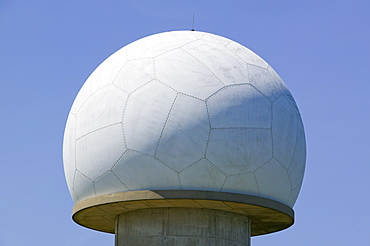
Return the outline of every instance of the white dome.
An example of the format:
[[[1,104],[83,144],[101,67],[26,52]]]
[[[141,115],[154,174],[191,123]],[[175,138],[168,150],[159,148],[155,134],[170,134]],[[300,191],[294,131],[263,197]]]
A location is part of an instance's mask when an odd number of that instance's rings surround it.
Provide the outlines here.
[[[65,173],[70,192],[75,202],[101,195],[127,191],[168,189],[207,190],[239,193],[266,197],[293,206],[300,190],[305,167],[305,136],[300,114],[292,96],[279,76],[266,62],[250,50],[231,40],[212,34],[194,31],[177,31],[157,34],[136,41],[119,50],[103,62],[86,81],[76,98],[69,115],[65,131],[63,152]]]

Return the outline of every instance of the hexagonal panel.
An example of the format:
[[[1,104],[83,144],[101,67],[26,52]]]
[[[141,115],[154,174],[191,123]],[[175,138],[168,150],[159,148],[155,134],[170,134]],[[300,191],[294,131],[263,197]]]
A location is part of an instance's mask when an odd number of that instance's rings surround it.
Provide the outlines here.
[[[245,83],[249,82],[248,81],[248,72],[246,64],[238,57],[227,49],[218,45],[208,42],[198,40],[198,41],[190,43],[182,47],[182,48],[196,58],[202,63],[226,85]]]
[[[78,171],[76,170],[74,175],[73,182],[73,191],[76,197],[74,198],[78,201],[84,200],[84,199],[95,196],[95,194],[92,181]]]
[[[124,109],[128,95],[120,90],[113,86],[109,86],[102,89],[91,95],[85,103],[81,107],[77,114],[76,125],[76,138],[79,138],[91,132],[104,127],[121,122]]]
[[[262,93],[272,102],[278,97],[282,94],[287,93],[287,90],[284,84],[283,84],[278,80],[267,70],[257,66],[249,65],[248,64],[249,78],[249,82],[255,87]]]
[[[92,180],[94,180],[109,170],[119,159],[125,150],[122,128],[121,123],[116,125],[110,126],[91,133],[81,138],[76,141],[76,166],[79,171]]]
[[[155,59],[156,77],[159,80],[173,88],[177,91],[186,94],[202,99],[204,99],[219,89],[223,87],[223,85],[215,75],[199,61],[181,49],[176,49],[159,56]]]
[[[280,96],[273,104],[273,119],[272,123],[273,139],[273,154],[276,159],[286,168],[288,168],[290,164],[295,148],[296,144],[297,128],[297,112],[286,99],[284,96]]]
[[[289,201],[291,191],[291,187],[287,171],[274,159],[273,159],[255,171],[255,175],[261,196],[263,196],[285,203]]]
[[[259,194],[255,178],[253,173],[251,172],[252,173],[247,173],[236,175],[229,176],[227,177],[222,190],[224,192],[231,192],[238,193],[255,195],[259,195]]]
[[[128,93],[130,93],[147,83],[155,78],[154,61],[153,57],[148,59],[140,59],[128,61],[123,67],[117,75],[114,81],[114,85],[115,85],[123,90]]]
[[[257,66],[259,66],[266,69],[269,65],[260,57],[252,51],[236,42],[231,42],[225,47],[231,51],[243,60],[245,63]]]
[[[272,157],[271,131],[268,129],[213,129],[211,132],[206,157],[228,175],[236,174],[254,171],[257,168],[262,165]]]
[[[244,85],[233,86],[229,86],[222,89],[206,101],[209,112],[210,120],[212,128],[235,127],[246,127],[271,128],[271,103],[259,92],[249,84],[242,84]]]
[[[131,60],[141,58],[152,58],[171,50],[172,50],[192,41],[196,40],[196,38],[189,30],[189,33],[183,32],[169,32],[157,34],[141,39],[130,44],[126,46],[127,50],[127,56],[128,60]]]
[[[128,100],[123,119],[123,123],[127,147],[150,155],[154,155],[157,144],[165,123],[168,116],[177,93],[168,87],[156,80],[154,80],[137,91],[131,94]]]
[[[158,144],[157,150],[155,156],[166,164],[177,171],[179,171],[198,160],[204,156],[210,128],[205,104],[203,101],[180,94],[176,99],[169,116]]]
[[[220,191],[225,180],[226,175],[213,165],[206,159],[202,159],[193,165],[179,173],[181,184],[182,189],[195,189],[207,190]]]
[[[180,186],[176,172],[173,171],[161,163],[157,160],[150,156],[144,155],[140,153],[132,151],[127,151],[117,164],[113,168],[112,170],[121,181],[131,190],[143,190],[147,189],[151,190],[160,189],[179,189]]]
[[[95,191],[97,196],[118,192],[123,192],[128,190],[125,186],[115,175],[112,171],[109,171],[103,175],[95,180],[94,181],[94,185]]]

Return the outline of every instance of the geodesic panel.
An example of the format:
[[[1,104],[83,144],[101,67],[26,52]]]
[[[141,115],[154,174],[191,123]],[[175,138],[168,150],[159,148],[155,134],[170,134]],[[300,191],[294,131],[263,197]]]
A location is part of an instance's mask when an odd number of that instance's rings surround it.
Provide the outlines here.
[[[189,189],[189,190],[201,188],[203,190],[207,190],[220,191],[222,187],[225,180],[226,176],[225,174],[206,159],[201,159],[195,163],[179,173],[180,180],[182,189]]]
[[[121,49],[114,53],[102,63],[96,69],[91,75],[88,79],[89,83],[87,83],[91,85],[91,93],[93,93],[98,90],[108,85],[112,84],[118,73],[122,67],[123,67],[127,60],[126,57],[126,51],[125,49]]]
[[[246,173],[229,176],[226,179],[224,184],[223,185],[222,191],[227,192],[231,192],[249,194],[259,194],[255,177],[253,172],[248,172],[250,173]]]
[[[248,72],[246,64],[238,57],[234,54],[224,47],[211,43],[200,40],[190,43],[182,47],[182,49],[189,53],[203,64],[225,85],[244,83],[248,82]]]
[[[119,72],[114,80],[113,84],[125,92],[130,93],[144,85],[149,82],[155,78],[154,63],[154,58],[149,58],[147,59],[141,59],[131,60],[125,63],[125,64]]]
[[[189,33],[171,32],[157,34],[150,36],[150,39],[144,38],[138,40],[126,46],[127,48],[127,56],[128,60],[143,58],[153,58],[164,53],[169,51],[180,47],[197,39],[192,33],[188,32]]]
[[[302,184],[303,183],[300,183],[294,188],[293,189],[290,196],[288,204],[293,207],[296,201],[300,191]]]
[[[115,78],[119,72],[126,62],[126,49],[120,49],[108,58],[94,70],[94,71],[88,78],[80,90],[72,106],[70,113],[76,113],[85,102],[92,94],[101,89],[112,84]]]
[[[175,189],[180,186],[176,172],[172,170],[151,156],[145,155],[138,152],[131,151],[127,151],[112,169],[113,172],[126,187],[130,190],[142,190],[147,189],[151,190],[160,189]],[[121,190],[125,192],[125,189]]]
[[[211,43],[216,44],[220,46],[225,46],[234,41],[231,40],[223,37],[213,34],[201,32],[199,32],[195,31],[191,33],[198,38],[197,39]]]
[[[297,138],[296,144],[294,148],[294,153],[289,166],[288,171],[290,177],[291,183],[293,188],[303,181],[304,172],[305,170],[305,166],[300,164],[305,161],[306,157],[306,148],[304,138],[304,134],[300,119],[297,124],[302,127],[298,127]]]
[[[176,49],[159,56],[155,59],[156,67],[156,78],[177,91],[189,95],[202,99],[204,99],[219,89],[223,87],[222,83],[204,64],[186,52],[181,49]]]
[[[241,85],[225,87],[207,99],[207,104],[212,128],[246,127],[265,128],[271,128],[271,104],[262,94],[249,84],[243,84]]]
[[[76,168],[83,174],[90,179],[94,180],[112,168],[112,167],[119,159],[125,151],[124,141],[123,136],[122,127],[121,123],[119,123],[93,132],[77,140],[76,141]]]
[[[77,112],[76,127],[76,138],[79,138],[89,133],[110,125],[120,123],[122,119],[123,112],[127,98],[127,94],[113,86],[108,86],[92,94],[85,102]]]
[[[251,85],[252,85],[272,102],[278,97],[282,94],[287,93],[288,93],[285,84],[281,83],[281,81],[277,80],[269,71],[269,70],[261,68],[256,66],[248,65],[249,77],[249,81]]]
[[[126,144],[128,148],[142,152],[151,155],[155,153],[156,146],[169,113],[176,96],[176,92],[170,88],[156,80],[154,80],[133,93],[130,94],[124,114],[123,121],[123,125],[125,136]]]
[[[94,188],[96,196],[123,191],[121,190],[127,189],[124,185],[111,170],[109,170],[101,176],[94,180]]]
[[[286,169],[281,166],[275,159],[271,159],[271,160],[255,171],[255,175],[259,191],[262,196],[280,201],[285,203],[289,200],[291,191],[291,187],[289,177]]]
[[[278,144],[274,144],[273,153],[275,159],[279,161],[285,168],[289,167],[294,153],[297,137],[298,126],[297,123],[297,114],[296,109],[291,106],[291,105],[284,96],[280,96],[273,104],[273,120],[272,124],[273,140]]]
[[[226,48],[232,52],[237,56],[241,58],[246,64],[248,64],[261,67],[267,69],[268,65],[267,63],[252,51],[236,42],[231,42],[226,45]]]
[[[63,159],[65,163],[69,163],[70,165],[69,166],[65,165],[64,166],[64,170],[67,183],[68,187],[70,191],[72,190],[74,173],[75,173],[75,118],[76,118],[74,114],[70,114],[69,119],[66,124],[64,137],[63,144]]]
[[[267,161],[272,158],[272,148],[271,131],[268,129],[251,129],[238,128],[234,129],[215,129],[211,130],[210,138],[206,154],[206,158],[228,175],[238,174],[253,171],[262,165]]]
[[[88,178],[80,172],[77,170],[75,170],[73,178],[73,187],[72,191],[74,196],[73,197],[75,201],[80,201],[85,199],[91,197],[95,196],[95,193],[92,180]]]
[[[283,88],[283,90],[285,90],[284,94],[291,95],[284,82],[282,79],[271,66],[267,66],[269,67],[267,69],[274,78],[275,83]]]
[[[180,171],[204,156],[209,133],[210,129],[205,102],[185,95],[179,94],[176,99],[166,122],[160,139],[158,144],[155,156],[157,158],[175,170]]]

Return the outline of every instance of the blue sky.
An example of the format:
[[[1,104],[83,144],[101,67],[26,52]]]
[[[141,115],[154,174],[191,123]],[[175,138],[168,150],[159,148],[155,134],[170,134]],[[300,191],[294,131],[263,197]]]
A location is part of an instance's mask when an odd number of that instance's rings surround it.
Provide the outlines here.
[[[306,1],[272,1],[228,0],[220,1],[120,0],[100,1],[94,0],[66,1],[34,0],[0,0],[0,166],[0,246],[41,245],[67,246],[78,245],[114,245],[114,236],[89,230],[76,225],[71,219],[72,202],[64,178],[62,159],[62,144],[65,122],[74,99],[85,80],[102,61],[121,47],[140,38],[163,31],[191,29],[193,13],[195,13],[195,29],[221,35],[241,43],[261,56],[280,74],[293,94],[301,112],[306,131],[307,147],[307,166],[302,190],[294,209],[296,213],[296,222],[292,227],[282,232],[253,238],[252,245],[367,245],[370,241],[370,214],[368,209],[370,205],[370,128],[369,92],[370,88],[370,0]]]

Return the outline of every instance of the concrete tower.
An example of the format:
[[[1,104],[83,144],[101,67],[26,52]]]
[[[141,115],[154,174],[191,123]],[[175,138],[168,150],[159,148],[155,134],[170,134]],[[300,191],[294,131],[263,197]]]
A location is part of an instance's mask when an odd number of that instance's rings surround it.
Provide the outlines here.
[[[76,223],[92,229],[116,234],[116,246],[187,245],[250,245],[250,236],[266,234],[282,230],[292,225],[294,221],[293,207],[301,187],[305,166],[305,136],[300,114],[294,99],[277,73],[261,58],[245,47],[231,40],[212,34],[194,31],[174,31],[149,36],[132,43],[119,50],[103,62],[91,75],[80,90],[71,109],[66,126],[63,151],[66,180],[75,205],[73,209],[73,218]]]

